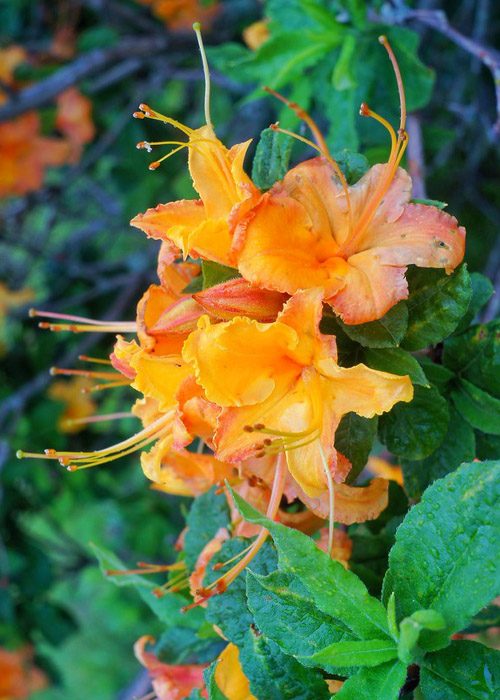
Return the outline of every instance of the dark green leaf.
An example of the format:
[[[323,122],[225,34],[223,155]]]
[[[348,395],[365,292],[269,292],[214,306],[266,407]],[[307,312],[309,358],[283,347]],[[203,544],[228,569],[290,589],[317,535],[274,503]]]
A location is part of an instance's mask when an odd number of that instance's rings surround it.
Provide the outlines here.
[[[445,271],[414,268],[408,271],[407,275],[410,289],[410,294],[407,302],[409,314],[408,330],[401,344],[406,350],[416,350],[439,342],[448,337],[456,328],[460,320],[466,312],[472,295],[472,287],[469,274],[464,264],[451,275],[446,275]]]
[[[270,188],[277,181],[283,178],[288,168],[293,144],[293,140],[288,136],[267,128],[261,132],[253,162],[252,173],[252,180],[259,189],[265,190]]]
[[[291,656],[284,654],[276,643],[268,639],[254,627],[247,630],[243,644],[240,648],[240,660],[243,671],[249,680],[251,693],[258,698],[269,700],[327,700],[330,696],[325,682],[319,671],[307,668],[303,666]]]
[[[369,595],[364,585],[357,577],[319,549],[310,537],[275,522],[271,522],[247,503],[236,493],[232,492],[237,508],[246,520],[263,526],[270,531],[278,551],[280,569],[297,577],[314,600],[316,607],[339,620],[352,631],[353,635],[363,639],[377,638],[389,636],[385,610],[379,601]]]
[[[438,638],[435,632],[430,639],[422,633],[420,647],[431,650],[446,646],[450,635],[464,628],[478,611],[493,599],[500,587],[500,568],[498,563],[499,533],[497,516],[500,468],[500,462],[476,462],[462,465],[458,470],[437,481],[426,490],[420,503],[411,509],[396,534],[396,542],[389,555],[389,568],[384,587],[384,599],[388,600],[390,594],[394,591],[399,619],[410,616],[418,609],[432,609],[442,614],[446,622],[446,632]]]
[[[472,288],[472,296],[466,313],[459,323],[455,331],[456,334],[466,331],[475,318],[478,313],[489,300],[492,295],[494,290],[493,285],[487,277],[477,272],[472,272],[470,276]]]
[[[353,88],[357,85],[353,70],[352,62],[355,55],[356,47],[356,37],[352,34],[347,34],[344,39],[338,60],[337,60],[333,74],[333,84],[336,90],[340,91]]]
[[[376,666],[396,658],[398,654],[397,647],[393,640],[380,639],[340,642],[334,643],[310,656],[298,659],[308,665],[318,666],[327,671],[335,673],[337,668],[353,666]]]
[[[472,327],[460,335],[450,338],[444,343],[443,362],[445,366],[480,388],[500,399],[500,320],[489,323]]]
[[[494,397],[464,379],[458,379],[458,388],[451,392],[451,397],[459,413],[475,428],[489,434],[500,435],[500,399]]]
[[[446,435],[442,443],[433,453],[423,460],[419,461],[403,461],[401,466],[403,470],[405,489],[409,497],[418,500],[426,488],[437,479],[445,476],[456,469],[461,463],[474,460],[475,454],[475,439],[474,432],[470,426],[453,407],[450,407],[450,418]]]
[[[257,625],[264,634],[278,644],[285,653],[295,656],[311,656],[321,649],[335,642],[353,638],[348,628],[316,607],[310,594],[297,578],[283,572],[274,572],[266,577],[249,574],[247,581],[247,593],[248,603]]]
[[[342,418],[335,434],[335,447],[342,454],[352,463],[352,468],[349,474],[348,481],[354,481],[366,464],[369,455],[377,432],[377,418],[369,419],[361,417],[354,413],[350,412]]]
[[[400,302],[389,311],[381,319],[367,323],[356,325],[348,325],[339,320],[339,324],[347,335],[353,340],[366,347],[373,348],[388,348],[398,346],[405,335],[407,329],[408,319],[408,310],[405,302]]]
[[[230,521],[229,509],[225,495],[217,492],[216,486],[194,500],[186,520],[187,530],[184,541],[184,551],[187,565],[192,570],[202,550],[215,535],[219,529],[227,526]]]
[[[241,574],[228,588],[223,595],[215,596],[209,599],[206,616],[207,620],[221,629],[225,637],[238,646],[242,645],[246,632],[254,620],[247,604],[246,591],[246,574]],[[214,571],[213,567],[216,563],[227,561],[248,547],[248,540],[243,538],[232,538],[224,543],[221,549],[212,558],[203,583],[207,585],[221,576],[229,567]],[[263,575],[268,574],[276,568],[276,552],[271,542],[267,542],[249,565],[250,571]]]
[[[423,369],[428,380],[434,386],[442,393],[444,393],[448,387],[449,383],[455,376],[455,374],[442,365],[434,362],[429,358],[424,356],[419,356],[417,359]]]
[[[367,349],[364,355],[366,364],[371,368],[399,375],[408,375],[414,384],[420,385],[425,387],[429,387],[429,382],[422,368],[417,360],[408,352],[399,348],[388,348],[383,350],[377,349]]]
[[[335,152],[334,157],[349,184],[354,184],[366,173],[369,168],[369,164],[367,158],[363,155],[344,148],[344,149]]]
[[[424,700],[494,700],[500,696],[500,652],[486,647],[479,643],[468,641],[453,641],[448,648],[426,656],[420,671],[420,690]]]
[[[476,455],[479,460],[487,460],[496,459],[500,453],[500,436],[491,435],[487,435],[476,430]]]
[[[399,661],[390,661],[379,666],[363,668],[355,675],[350,677],[344,684],[341,689],[335,696],[335,700],[398,700],[399,692],[405,681],[406,677],[406,666]]]
[[[379,417],[379,435],[381,440],[388,448],[392,452],[400,457],[408,459],[422,459],[433,453],[442,442],[448,429],[449,417],[448,403],[439,393],[436,389],[418,386],[414,387],[414,399],[409,403],[398,402],[389,413]]]
[[[203,284],[202,288],[206,289],[240,276],[238,270],[212,261],[202,260],[202,276]]]
[[[166,630],[159,639],[155,649],[155,653],[161,661],[171,664],[182,664],[205,663],[212,661],[222,650],[225,645],[224,641],[214,632],[212,636],[208,637],[200,637],[199,631],[191,628],[177,626]]]

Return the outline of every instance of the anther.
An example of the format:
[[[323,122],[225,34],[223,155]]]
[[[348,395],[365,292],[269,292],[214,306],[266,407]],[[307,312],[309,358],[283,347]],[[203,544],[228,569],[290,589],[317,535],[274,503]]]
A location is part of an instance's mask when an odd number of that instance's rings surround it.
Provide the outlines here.
[[[265,428],[265,424],[261,423],[257,423],[253,425],[254,430],[259,431],[263,430]]]
[[[160,161],[156,161],[149,164],[148,169],[152,171],[156,170],[160,165]]]
[[[136,112],[133,112],[132,116],[137,119],[143,119],[147,116],[142,112],[138,111],[134,111]]]
[[[250,425],[246,425],[242,427],[245,432],[251,433],[254,432],[254,427]]]

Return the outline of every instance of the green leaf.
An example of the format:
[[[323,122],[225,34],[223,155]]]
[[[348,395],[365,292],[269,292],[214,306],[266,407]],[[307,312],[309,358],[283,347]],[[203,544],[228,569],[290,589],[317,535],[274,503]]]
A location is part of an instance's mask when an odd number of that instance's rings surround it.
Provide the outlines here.
[[[466,313],[459,323],[455,331],[456,334],[466,331],[475,318],[478,313],[489,300],[493,294],[494,288],[492,282],[485,276],[477,272],[472,272],[470,276],[472,288],[472,296]]]
[[[472,295],[472,286],[466,264],[462,266],[449,276],[443,270],[436,270],[413,268],[408,271],[407,276],[409,283],[410,293],[407,302],[409,314],[408,330],[401,344],[407,350],[417,350],[441,341],[450,335],[456,328],[460,320],[466,312]]]
[[[352,60],[355,55],[356,47],[357,43],[356,38],[353,34],[347,34],[344,39],[339,56],[333,74],[333,84],[336,90],[340,91],[350,89],[356,87],[357,83],[353,70]]]
[[[500,399],[500,321],[495,321],[491,323],[473,326],[459,336],[455,336],[444,341],[443,362],[446,367],[480,388]]]
[[[394,591],[399,618],[409,617],[418,609],[432,609],[442,614],[446,622],[446,633],[428,639],[425,633],[421,636],[421,647],[430,650],[446,646],[450,635],[466,627],[474,615],[494,598],[500,587],[500,569],[498,561],[500,538],[497,513],[500,484],[500,462],[474,462],[463,465],[456,471],[437,481],[426,490],[420,503],[411,509],[396,533],[396,542],[389,555],[389,568],[384,587],[384,600]]]
[[[409,459],[422,459],[433,453],[442,442],[448,429],[449,417],[448,403],[434,387],[426,388],[417,385],[414,389],[414,399],[409,403],[397,403],[389,413],[385,414],[379,418],[379,437],[390,451],[402,458]]]
[[[433,610],[419,610],[403,620],[400,625],[400,632],[398,644],[398,656],[401,661],[407,665],[416,662],[420,663],[424,654],[418,647],[418,643],[421,631],[425,629],[432,631],[440,631],[444,629],[446,625],[444,619],[441,614]]]
[[[438,200],[421,198],[416,198],[411,200],[411,203],[420,204],[431,206],[433,206],[443,211],[448,205],[447,203]]]
[[[397,640],[399,636],[399,633],[397,624],[396,615],[395,595],[396,594],[392,593],[388,600],[387,609],[387,618],[389,630],[393,639]]]
[[[240,275],[237,269],[222,265],[213,261],[202,260],[202,269],[203,289],[206,289],[235,278],[240,277]]]
[[[187,529],[184,541],[184,550],[186,562],[189,568],[193,569],[202,550],[215,535],[220,528],[227,527],[230,521],[229,509],[225,495],[217,492],[215,485],[210,490],[193,500],[186,522]]]
[[[475,439],[474,432],[470,426],[451,405],[450,410],[450,418],[447,432],[440,446],[433,453],[423,460],[417,461],[403,461],[401,466],[403,470],[405,489],[409,497],[413,499],[419,499],[421,495],[431,483],[453,471],[464,462],[472,461],[475,456]]]
[[[488,435],[478,431],[476,431],[476,457],[481,460],[487,460],[496,459],[500,453],[500,436]]]
[[[220,628],[226,638],[240,647],[243,643],[246,632],[254,620],[247,604],[246,591],[246,572],[237,577],[223,594],[209,599],[206,616],[207,620]],[[212,558],[204,579],[204,585],[207,585],[219,578],[229,568],[225,566],[222,570],[214,570],[212,566],[224,562],[238,554],[248,547],[248,539],[240,538],[232,538],[224,543],[220,550]],[[276,568],[276,552],[271,542],[267,542],[249,565],[252,572],[265,575],[272,571]]]
[[[288,168],[293,144],[293,140],[288,136],[267,128],[262,131],[260,137],[256,150],[253,162],[252,173],[252,180],[259,189],[264,190],[269,189],[277,181],[283,178]]]
[[[156,646],[155,651],[157,656],[161,661],[171,664],[181,664],[204,663],[210,662],[221,652],[225,645],[224,641],[214,632],[210,625],[211,636],[204,636],[200,635],[200,631],[186,627],[175,626],[166,630],[161,636]]]
[[[485,433],[496,435],[500,435],[500,399],[494,397],[464,379],[458,379],[458,388],[451,392],[451,397],[459,413],[475,428]]]
[[[442,393],[446,391],[450,382],[455,376],[454,372],[451,371],[442,365],[433,362],[430,358],[423,356],[419,356],[417,359],[423,369],[428,380],[434,386]]]
[[[247,580],[247,594],[248,604],[258,628],[268,637],[278,644],[285,653],[302,657],[311,656],[321,649],[335,642],[353,638],[348,628],[338,621],[317,608],[311,595],[298,578],[290,574],[277,571],[265,577],[249,573]]]
[[[334,157],[349,184],[354,184],[369,170],[369,163],[367,159],[363,154],[357,153],[345,148],[334,152]]]
[[[98,560],[100,567],[104,575],[117,586],[132,586],[157,617],[169,627],[177,625],[198,630],[204,621],[204,611],[199,608],[192,609],[185,613],[181,612],[181,608],[189,602],[186,598],[179,594],[171,593],[159,598],[153,594],[153,590],[157,587],[152,581],[143,576],[135,574],[127,574],[107,577],[107,570],[125,570],[126,568],[123,563],[117,556],[105,549],[94,544],[90,545]]]
[[[379,638],[385,636],[389,636],[385,609],[378,600],[370,596],[361,580],[319,549],[311,538],[299,532],[267,519],[246,502],[235,492],[231,491],[237,507],[242,516],[250,522],[264,526],[271,533],[278,552],[280,569],[297,577],[314,600],[315,605],[322,611],[339,620],[350,629],[353,635],[361,639]]]
[[[356,325],[350,325],[343,323],[339,318],[339,324],[344,332],[353,340],[366,347],[373,348],[388,348],[398,346],[405,335],[408,323],[408,310],[405,302],[400,302],[386,313],[381,319],[367,323]]]
[[[356,674],[348,679],[344,684],[339,692],[334,696],[336,700],[398,700],[399,696],[399,692],[405,681],[406,677],[406,666],[399,661],[391,661],[375,667],[367,667],[363,668]]]
[[[500,652],[486,647],[477,642],[465,641],[453,641],[448,648],[426,656],[420,669],[420,690],[424,700],[494,700],[500,696]]]
[[[298,659],[309,665],[316,665],[329,672],[335,673],[337,668],[352,666],[376,666],[396,658],[398,654],[395,642],[386,638],[369,640],[340,642],[334,643],[310,656]]]
[[[429,382],[419,362],[409,353],[399,348],[388,348],[383,350],[377,349],[367,349],[364,354],[365,362],[371,368],[402,376],[408,374],[413,384],[429,387]]]
[[[349,474],[348,482],[354,481],[362,470],[366,464],[377,432],[377,418],[368,419],[360,416],[352,412],[343,416],[337,429],[335,435],[335,448],[352,462],[352,468]]]
[[[319,671],[302,666],[296,659],[283,653],[277,644],[266,638],[256,627],[251,627],[246,633],[243,645],[239,649],[239,657],[242,668],[250,683],[250,690],[254,696],[267,700],[327,700],[330,696],[325,682]]]

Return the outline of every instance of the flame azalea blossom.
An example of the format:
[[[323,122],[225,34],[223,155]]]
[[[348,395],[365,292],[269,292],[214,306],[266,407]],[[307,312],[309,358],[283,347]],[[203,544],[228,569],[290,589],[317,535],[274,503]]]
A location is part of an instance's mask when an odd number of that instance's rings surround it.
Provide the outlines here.
[[[92,388],[92,382],[84,377],[78,376],[68,381],[57,381],[52,384],[49,389],[48,394],[51,398],[62,402],[65,406],[64,410],[59,420],[58,425],[61,432],[70,433],[74,433],[78,432],[86,427],[85,419],[95,413],[97,406],[87,393]]]
[[[394,55],[385,37],[380,37],[393,63],[400,95],[401,119],[397,134],[389,123],[365,105],[361,106],[361,114],[375,119],[388,130],[391,140],[391,150],[387,164],[374,166],[354,185],[349,187],[338,165],[329,154],[325,141],[313,120],[296,105],[275,94],[293,108],[312,130],[321,155],[293,167],[270,191],[262,196],[256,207],[233,217],[236,222],[233,247],[238,251],[238,268],[245,278],[256,285],[292,294],[299,289],[317,287],[322,289],[323,297],[347,324],[358,324],[379,319],[395,304],[409,295],[405,274],[408,265],[444,269],[450,274],[464,258],[465,229],[459,226],[455,218],[432,206],[410,203],[412,186],[411,178],[399,165],[407,145],[405,96],[400,72]]]
[[[148,671],[151,677],[153,687],[157,700],[182,700],[188,697],[194,689],[203,690],[203,672],[206,666],[194,664],[190,665],[170,665],[162,662],[151,652],[146,651],[146,645],[155,643],[154,637],[144,635],[133,645],[136,658]],[[202,696],[207,697],[206,693]]]
[[[322,289],[300,291],[288,301],[274,323],[264,324],[240,317],[213,326],[207,316],[200,319],[198,329],[189,336],[184,346],[183,357],[192,367],[209,400],[222,407],[214,440],[217,456],[224,461],[240,461],[249,457],[285,450],[289,471],[307,496],[320,497],[327,487],[323,455],[333,477],[340,482],[346,477],[346,471],[340,469],[333,443],[336,428],[343,414],[353,411],[365,417],[373,417],[391,409],[397,401],[411,401],[413,390],[410,379],[370,369],[363,365],[347,368],[338,366],[335,339],[318,332],[322,311]]]
[[[205,26],[210,26],[220,9],[217,2],[213,2],[209,3],[198,0],[138,0],[141,4],[150,6],[153,13],[167,25],[171,29],[175,31],[191,29],[193,22],[197,21],[202,22]]]
[[[239,657],[239,652],[238,648],[235,644],[229,643],[219,656],[214,673],[215,682],[217,686],[227,700],[257,700],[250,690],[249,682],[242,669]]]
[[[70,88],[59,95],[57,99],[57,105],[56,126],[59,130],[67,139],[70,145],[71,152],[68,157],[69,162],[75,163],[79,160],[84,145],[92,141],[95,135],[95,127],[91,118],[92,110],[92,104],[90,100],[79,92],[76,88]]]
[[[15,651],[10,651],[0,647],[0,698],[3,700],[23,700],[30,697],[33,693],[46,687],[48,683],[45,674],[33,665],[33,653],[31,647],[24,647]]]

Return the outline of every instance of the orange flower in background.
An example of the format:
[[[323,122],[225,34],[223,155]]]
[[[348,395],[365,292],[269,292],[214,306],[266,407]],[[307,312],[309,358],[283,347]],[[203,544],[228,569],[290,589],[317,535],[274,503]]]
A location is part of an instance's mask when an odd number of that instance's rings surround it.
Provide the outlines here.
[[[366,467],[371,474],[386,479],[394,481],[403,487],[403,476],[401,467],[393,464],[382,458],[374,456],[370,456]]]
[[[270,35],[269,28],[269,22],[266,20],[259,20],[246,27],[243,32],[243,40],[248,47],[253,50],[257,50],[262,44],[266,42]]]
[[[0,647],[0,700],[23,700],[30,697],[32,693],[45,688],[48,684],[45,674],[33,665],[33,653],[31,647],[24,647],[15,651],[9,651]]]
[[[95,127],[91,118],[92,112],[92,102],[75,88],[70,88],[59,95],[56,102],[57,106],[56,126],[59,130],[67,139],[69,143],[71,152],[68,157],[69,162],[75,163],[79,160],[84,145],[92,141],[95,135]]]
[[[11,309],[24,306],[25,305],[32,301],[35,295],[33,290],[27,287],[17,290],[12,290],[4,283],[0,282],[0,325]]]
[[[190,665],[170,665],[162,662],[151,652],[146,651],[146,645],[155,643],[154,637],[144,635],[134,644],[134,651],[137,659],[148,671],[151,678],[153,687],[157,700],[182,700],[188,697],[193,690],[197,689],[202,690],[204,685],[203,680],[203,672],[206,666],[194,664]],[[203,690],[202,697],[208,697]]]
[[[163,20],[168,27],[173,30],[190,30],[195,21],[201,22],[208,27],[209,27],[219,11],[218,2],[214,1],[210,2],[204,2],[200,0],[138,0],[141,4],[149,6],[151,10],[159,19]]]
[[[342,416],[351,410],[367,418],[388,411],[397,401],[410,401],[414,393],[410,379],[373,370],[363,365],[343,369],[337,364],[335,338],[321,334],[318,330],[322,312],[322,290],[314,289],[298,293],[289,300],[274,323],[262,324],[242,317],[214,325],[204,316],[199,322],[199,328],[189,336],[184,346],[183,357],[192,367],[209,400],[223,407],[215,436],[216,455],[223,461],[238,461],[261,454],[285,451],[289,470],[307,496],[318,497],[327,489],[325,462],[336,480],[343,481],[349,468],[339,462],[333,446],[335,431]]]
[[[407,145],[405,100],[401,76],[393,53],[386,39],[382,38],[396,72],[401,104],[401,120],[397,134],[388,122],[363,104],[360,114],[373,118],[384,125],[391,137],[391,151],[387,164],[374,166],[354,185],[349,187],[337,163],[331,157],[324,139],[314,121],[296,105],[274,93],[280,99],[291,106],[310,127],[318,145],[310,144],[322,154],[293,168],[269,192],[263,195],[256,207],[239,216],[235,214],[239,271],[246,279],[258,286],[292,294],[300,289],[318,287],[322,289],[323,297],[347,324],[358,324],[378,319],[399,301],[409,296],[405,275],[408,265],[444,269],[450,274],[464,258],[465,231],[453,217],[432,206],[410,203],[412,186],[410,177],[399,165]]]
[[[45,170],[51,166],[58,166],[69,162],[74,163],[79,159],[83,145],[89,142],[94,137],[94,128],[91,118],[91,102],[75,89],[71,88],[60,95],[57,101],[56,125],[66,138],[49,137],[42,135],[41,119],[38,113],[34,111],[27,112],[8,122],[0,123],[0,149],[2,156],[2,166],[0,170],[0,198],[15,195],[20,196],[42,187]],[[22,47],[12,46],[0,51],[0,81],[12,88],[17,86],[14,76],[14,69],[28,57]],[[9,96],[0,90],[0,104],[7,100]]]
[[[60,431],[66,433],[75,433],[80,431],[86,427],[84,419],[93,415],[96,411],[97,405],[90,397],[88,393],[94,383],[85,377],[77,376],[67,381],[59,381],[53,382],[49,389],[48,394],[50,398],[62,402],[65,407],[63,412],[58,421],[58,426]]]

